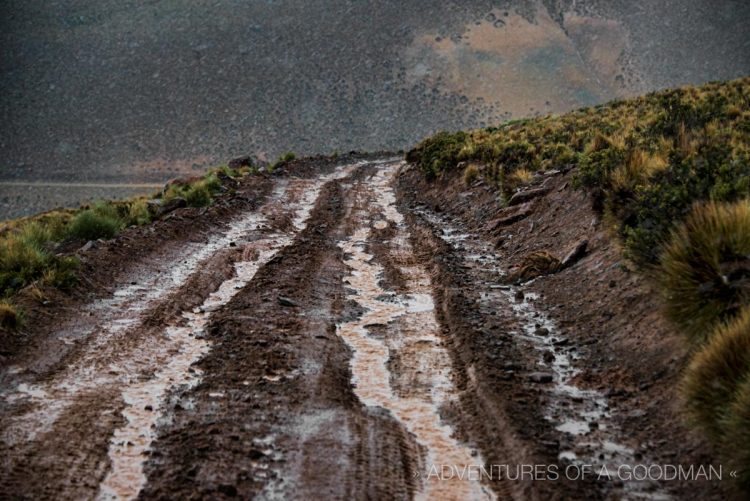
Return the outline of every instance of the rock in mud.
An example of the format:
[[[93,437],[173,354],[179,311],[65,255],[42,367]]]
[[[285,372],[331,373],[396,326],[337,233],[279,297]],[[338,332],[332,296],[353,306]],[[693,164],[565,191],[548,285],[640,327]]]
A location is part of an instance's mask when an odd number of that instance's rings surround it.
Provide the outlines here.
[[[233,159],[228,162],[228,167],[231,169],[237,169],[243,167],[252,167],[254,164],[253,157],[248,155],[239,157]]]
[[[551,189],[546,187],[542,187],[540,188],[532,189],[516,193],[512,196],[508,202],[509,206],[519,205],[535,198],[546,195]]]
[[[527,376],[531,382],[538,383],[549,383],[553,381],[553,375],[550,373],[538,372],[532,373]]]
[[[157,211],[157,217],[161,217],[179,208],[183,208],[187,206],[187,202],[184,198],[180,197],[175,197],[166,202],[162,204]]]
[[[497,218],[490,223],[490,231],[495,231],[506,226],[508,226],[529,216],[532,212],[531,208],[529,204],[525,204],[516,208],[510,208],[500,211]]]
[[[80,248],[78,252],[86,252],[91,249],[95,246],[95,242],[93,240],[89,240],[85,245]]]
[[[588,246],[588,240],[581,240],[576,246],[563,260],[561,264],[563,268],[569,267],[579,260],[585,256]]]
[[[278,296],[278,302],[281,306],[290,307],[298,307],[299,305],[298,303],[291,299],[283,296]]]
[[[226,484],[223,484],[218,487],[218,491],[222,494],[228,497],[236,497],[238,494],[237,488],[235,486]]]

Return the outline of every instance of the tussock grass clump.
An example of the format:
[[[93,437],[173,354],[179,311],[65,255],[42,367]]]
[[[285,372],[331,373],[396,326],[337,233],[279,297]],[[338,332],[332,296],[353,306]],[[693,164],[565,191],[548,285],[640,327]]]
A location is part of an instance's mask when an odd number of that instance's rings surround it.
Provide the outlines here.
[[[34,280],[42,276],[44,272],[53,262],[53,257],[44,247],[45,242],[40,241],[41,235],[34,229],[33,236],[25,235],[23,231],[17,231],[0,240],[0,291],[5,292],[17,290]]]
[[[211,202],[212,199],[211,192],[204,182],[199,182],[192,185],[185,192],[185,198],[189,206],[194,207],[201,207],[208,206]]]
[[[184,198],[189,206],[194,207],[204,207],[210,205],[213,200],[213,196],[221,190],[222,186],[221,182],[217,176],[217,171],[208,174],[197,180],[183,184],[177,184],[170,186],[163,198],[167,201],[177,197]]]
[[[108,239],[113,237],[124,227],[125,223],[118,213],[117,209],[111,205],[100,203],[92,208],[84,210],[75,216],[71,222],[67,232],[69,236],[77,239],[86,240],[94,240],[102,238]]]
[[[736,314],[742,306],[750,303],[750,202],[746,200],[732,204],[707,203],[695,206],[685,222],[673,234],[671,242],[666,246],[661,261],[661,280],[666,299],[667,316],[684,331],[691,340],[698,341],[704,339],[714,326]]]
[[[151,214],[147,202],[143,199],[139,199],[129,203],[127,220],[129,225],[141,226],[147,224],[151,221]]]
[[[744,493],[750,493],[750,374],[748,374],[737,390],[734,400],[729,408],[723,424],[724,432],[723,449],[729,461],[730,468],[738,471],[737,485]]]
[[[13,304],[6,300],[0,300],[0,328],[7,330],[14,330],[21,326],[22,318],[20,314]]]
[[[728,409],[733,400],[741,382],[750,375],[750,307],[747,307],[739,316],[729,323],[719,325],[712,334],[707,342],[694,357],[686,372],[683,389],[688,403],[688,410],[695,421],[714,441],[719,442],[724,439],[724,430],[722,424],[727,415]]]
[[[479,169],[476,164],[469,164],[465,169],[463,174],[463,178],[464,184],[468,186],[472,184],[476,180],[480,177],[480,173]]]
[[[521,168],[513,172],[513,174],[509,176],[506,182],[511,189],[515,189],[519,187],[527,184],[531,182],[534,178],[534,172],[525,168]]]

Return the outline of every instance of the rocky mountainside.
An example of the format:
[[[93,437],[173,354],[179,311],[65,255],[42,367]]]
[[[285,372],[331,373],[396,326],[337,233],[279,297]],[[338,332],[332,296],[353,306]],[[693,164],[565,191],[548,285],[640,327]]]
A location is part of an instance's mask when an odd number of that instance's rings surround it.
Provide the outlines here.
[[[349,0],[241,2],[232,1],[105,1],[49,2],[12,0],[0,5],[2,56],[0,62],[0,181],[94,183],[153,183],[202,170],[244,153],[274,159],[286,150],[302,154],[405,149],[437,130],[476,127],[515,118],[563,112],[663,87],[740,77],[750,72],[750,46],[746,35],[750,6],[742,0],[652,1],[553,0],[362,2]],[[92,197],[74,188],[32,185],[24,188],[0,183],[0,217],[16,217],[59,206],[76,206]],[[127,190],[113,186],[95,194],[101,197],[128,196]]]

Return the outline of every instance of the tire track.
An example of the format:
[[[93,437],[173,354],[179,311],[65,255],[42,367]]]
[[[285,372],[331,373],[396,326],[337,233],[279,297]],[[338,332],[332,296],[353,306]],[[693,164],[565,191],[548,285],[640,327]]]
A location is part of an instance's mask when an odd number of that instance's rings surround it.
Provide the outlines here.
[[[404,293],[395,294],[379,285],[384,269],[364,250],[372,236],[373,229],[383,230],[390,226],[396,229],[395,243],[400,244],[399,252],[411,254],[407,241],[403,216],[396,210],[394,193],[390,184],[400,163],[386,166],[369,178],[365,189],[371,203],[357,215],[359,226],[351,236],[338,244],[348,257],[344,262],[351,270],[344,283],[353,291],[347,296],[365,310],[359,318],[338,325],[338,333],[353,350],[352,366],[352,384],[359,399],[369,407],[378,407],[388,410],[416,439],[425,452],[422,480],[422,488],[416,497],[420,499],[494,499],[492,493],[477,480],[460,475],[448,477],[441,475],[444,467],[459,471],[484,466],[477,452],[455,440],[453,429],[441,418],[441,408],[450,405],[455,399],[450,358],[439,335],[440,330],[435,319],[429,278],[424,270],[416,266],[399,270],[407,278]],[[397,358],[403,363],[393,364]]]
[[[141,280],[117,289],[111,299],[94,302],[86,311],[105,319],[89,333],[77,333],[87,343],[67,361],[66,367],[49,378],[30,383],[25,382],[3,392],[2,443],[4,471],[10,472],[4,483],[20,481],[47,456],[54,457],[62,451],[44,451],[45,442],[53,434],[63,434],[72,427],[90,426],[93,419],[112,423],[125,422],[114,433],[110,446],[109,459],[114,466],[102,491],[102,498],[133,498],[144,481],[141,468],[153,436],[152,426],[158,421],[163,397],[172,387],[195,384],[198,377],[189,367],[210,348],[200,334],[210,309],[229,299],[237,286],[246,284],[257,269],[301,229],[322,187],[327,181],[347,174],[356,164],[338,168],[329,175],[310,180],[297,178],[281,180],[269,202],[259,211],[242,214],[233,221],[222,235],[204,244],[188,244],[178,253],[179,259],[162,263],[162,272],[151,275],[136,271]],[[229,254],[232,260],[240,259],[234,277],[230,278],[194,312],[186,312],[165,326],[152,313],[187,294],[205,267],[212,272],[213,263]],[[69,464],[78,454],[99,455],[68,443],[71,458],[62,458],[52,470],[58,471],[50,485],[39,485],[49,498],[55,482],[69,489],[67,497],[90,497],[91,482],[83,491],[65,482],[77,483],[77,479],[65,477],[66,471],[73,471]],[[97,406],[99,413],[82,415],[77,410],[99,395],[108,395],[109,405]],[[87,473],[101,479],[108,462],[106,458],[74,459],[79,462],[90,461],[97,465]],[[249,241],[243,262],[237,242]],[[285,223],[286,232],[278,233],[279,220]],[[124,418],[106,419],[106,415],[120,416],[121,411]]]

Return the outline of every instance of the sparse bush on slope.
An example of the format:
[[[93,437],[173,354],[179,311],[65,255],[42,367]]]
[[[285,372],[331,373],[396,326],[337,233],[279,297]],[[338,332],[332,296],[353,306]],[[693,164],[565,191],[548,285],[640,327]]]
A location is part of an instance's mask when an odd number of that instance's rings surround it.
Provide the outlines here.
[[[661,277],[668,317],[693,341],[700,341],[706,338],[714,326],[736,314],[739,309],[750,302],[750,201],[744,200],[733,204],[709,203],[695,206],[683,225],[673,232],[673,237],[663,252]]]
[[[407,153],[406,157],[408,161],[417,163],[424,174],[429,178],[433,178],[443,171],[450,168],[455,167],[459,160],[459,154],[469,136],[466,132],[457,132],[453,133],[442,131],[425,140],[416,147]]]
[[[480,175],[480,172],[478,168],[475,164],[470,164],[464,169],[463,178],[464,184],[470,186],[473,182],[477,180]]]
[[[213,199],[213,196],[221,190],[222,184],[215,173],[211,172],[202,178],[190,183],[171,186],[163,197],[165,201],[178,197],[185,199],[188,206],[195,207],[204,207],[210,205]]]

